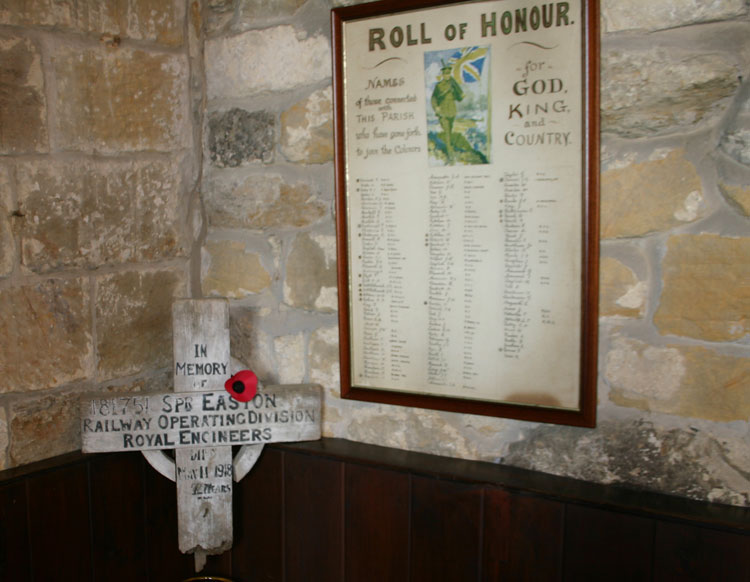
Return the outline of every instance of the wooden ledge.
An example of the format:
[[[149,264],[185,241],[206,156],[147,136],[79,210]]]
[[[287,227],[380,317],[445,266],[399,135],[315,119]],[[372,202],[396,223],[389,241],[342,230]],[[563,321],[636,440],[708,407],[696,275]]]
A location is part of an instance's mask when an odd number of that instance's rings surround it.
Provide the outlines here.
[[[325,438],[318,441],[266,445],[290,453],[311,455],[348,463],[358,464],[430,477],[503,488],[514,493],[539,496],[564,502],[591,506],[654,518],[686,521],[705,526],[750,534],[750,507],[734,506],[691,499],[632,487],[622,484],[605,485],[494,463],[458,459],[332,438]],[[80,452],[74,452],[18,467],[0,471],[0,485],[67,466],[83,463],[98,455],[85,455]]]

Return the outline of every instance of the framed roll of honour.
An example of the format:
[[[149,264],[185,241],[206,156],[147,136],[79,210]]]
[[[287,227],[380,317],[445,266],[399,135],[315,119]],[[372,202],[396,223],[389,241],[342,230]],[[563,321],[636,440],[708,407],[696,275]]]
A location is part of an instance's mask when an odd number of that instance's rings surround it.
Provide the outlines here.
[[[580,426],[595,425],[598,279],[598,5],[594,0],[542,1],[526,0],[444,2],[407,0],[371,3],[332,9],[334,105],[341,381],[343,398]]]

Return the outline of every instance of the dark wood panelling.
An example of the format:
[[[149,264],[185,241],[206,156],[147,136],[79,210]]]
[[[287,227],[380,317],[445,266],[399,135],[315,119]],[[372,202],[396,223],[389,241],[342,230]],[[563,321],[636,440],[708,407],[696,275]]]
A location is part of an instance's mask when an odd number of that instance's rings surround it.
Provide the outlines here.
[[[563,502],[584,503],[636,515],[679,519],[713,525],[719,528],[732,529],[750,534],[750,508],[697,501],[685,498],[648,491],[630,489],[623,486],[594,483],[496,463],[462,460],[343,440],[326,438],[319,441],[312,441],[287,445],[273,445],[279,448],[339,460],[343,462],[357,462],[374,466],[445,479],[472,483],[496,485],[506,489],[558,500]]]
[[[345,566],[346,580],[361,582],[402,582],[409,563],[409,474],[379,469],[350,463],[346,468],[345,485],[345,533]]]
[[[231,551],[226,551],[217,555],[208,555],[206,558],[206,564],[200,574],[201,575],[212,575],[222,577],[226,577],[230,575],[233,569],[233,556]]]
[[[411,570],[409,579],[413,582],[433,582],[437,580],[476,580],[479,573],[481,514],[481,488],[463,483],[420,477],[412,477]]]
[[[482,508],[483,512],[481,580],[485,582],[490,582],[501,580],[503,575],[508,571],[511,528],[510,517],[511,494],[500,488],[486,488],[483,493]]]
[[[516,493],[511,500],[511,542],[509,556],[509,580],[548,581],[556,581],[561,579],[563,556],[565,505],[557,501],[534,496],[534,497]]]
[[[342,479],[343,463],[296,453],[287,452],[284,456],[284,482],[285,582],[337,582],[343,579],[343,526]]]
[[[35,581],[85,582],[93,579],[91,557],[92,552],[89,505],[88,464],[79,463],[28,478],[28,498],[29,532],[33,577]]]
[[[94,579],[116,581],[147,580],[146,547],[145,533],[146,529],[145,503],[143,487],[143,465],[142,456],[136,452],[117,456],[100,456],[92,458],[90,465],[91,511],[93,549],[93,565]],[[133,535],[133,532],[145,532],[141,535]]]
[[[565,505],[557,501],[509,492],[496,488],[487,488],[484,497],[484,519],[482,580],[489,581],[507,580],[536,582],[557,581],[561,579],[562,567]]]
[[[204,574],[219,574],[240,582],[325,582],[412,581],[601,581],[750,581],[750,510],[596,485],[508,467],[462,461],[327,439],[319,443],[267,446],[254,470],[234,488],[235,538],[233,550],[209,559]],[[194,575],[194,558],[178,552],[175,484],[155,472],[138,454],[71,455],[0,473],[0,581],[36,581],[110,582],[131,579],[178,582]]]
[[[188,577],[194,573],[194,556],[182,554],[178,550],[176,484],[158,473],[149,466],[144,473],[147,528],[146,532],[147,548],[147,559],[149,579],[154,582],[164,580],[180,580]]]
[[[26,482],[17,482],[0,487],[0,580],[31,580],[29,544],[27,521]]]
[[[750,537],[722,531],[667,522],[659,522],[656,526],[654,580],[661,582],[746,582],[750,581]]]
[[[564,579],[579,582],[592,581],[600,581],[606,572],[608,582],[627,582],[651,580],[652,551],[654,538],[654,523],[651,519],[579,505],[569,504],[566,509],[565,524],[564,567]]]
[[[244,582],[279,581],[283,580],[283,507],[282,503],[283,481],[283,452],[266,447],[255,467],[239,484],[235,484],[234,508],[235,520],[235,539],[232,554],[233,573],[236,578]]]

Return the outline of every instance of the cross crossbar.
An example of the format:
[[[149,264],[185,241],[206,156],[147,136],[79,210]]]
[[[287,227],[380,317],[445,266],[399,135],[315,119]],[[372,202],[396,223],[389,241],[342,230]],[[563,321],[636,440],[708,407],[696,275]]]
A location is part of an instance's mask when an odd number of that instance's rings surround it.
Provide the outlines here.
[[[81,416],[82,446],[84,452],[91,453],[138,450],[138,451],[192,447],[209,447],[314,440],[320,439],[320,387],[316,385],[267,386],[247,403],[235,400],[226,392],[159,393],[87,399],[81,400]]]

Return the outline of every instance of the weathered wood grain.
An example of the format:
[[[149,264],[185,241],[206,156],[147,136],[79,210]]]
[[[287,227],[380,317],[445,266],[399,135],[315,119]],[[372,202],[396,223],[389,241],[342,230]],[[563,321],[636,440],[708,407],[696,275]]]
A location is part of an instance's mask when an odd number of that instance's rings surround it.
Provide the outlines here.
[[[83,451],[87,453],[140,450],[149,450],[203,446],[218,446],[314,440],[320,439],[320,401],[321,389],[319,385],[275,385],[264,387],[252,401],[245,403],[238,402],[225,392],[203,392],[187,394],[159,393],[144,395],[81,399],[81,420]]]

